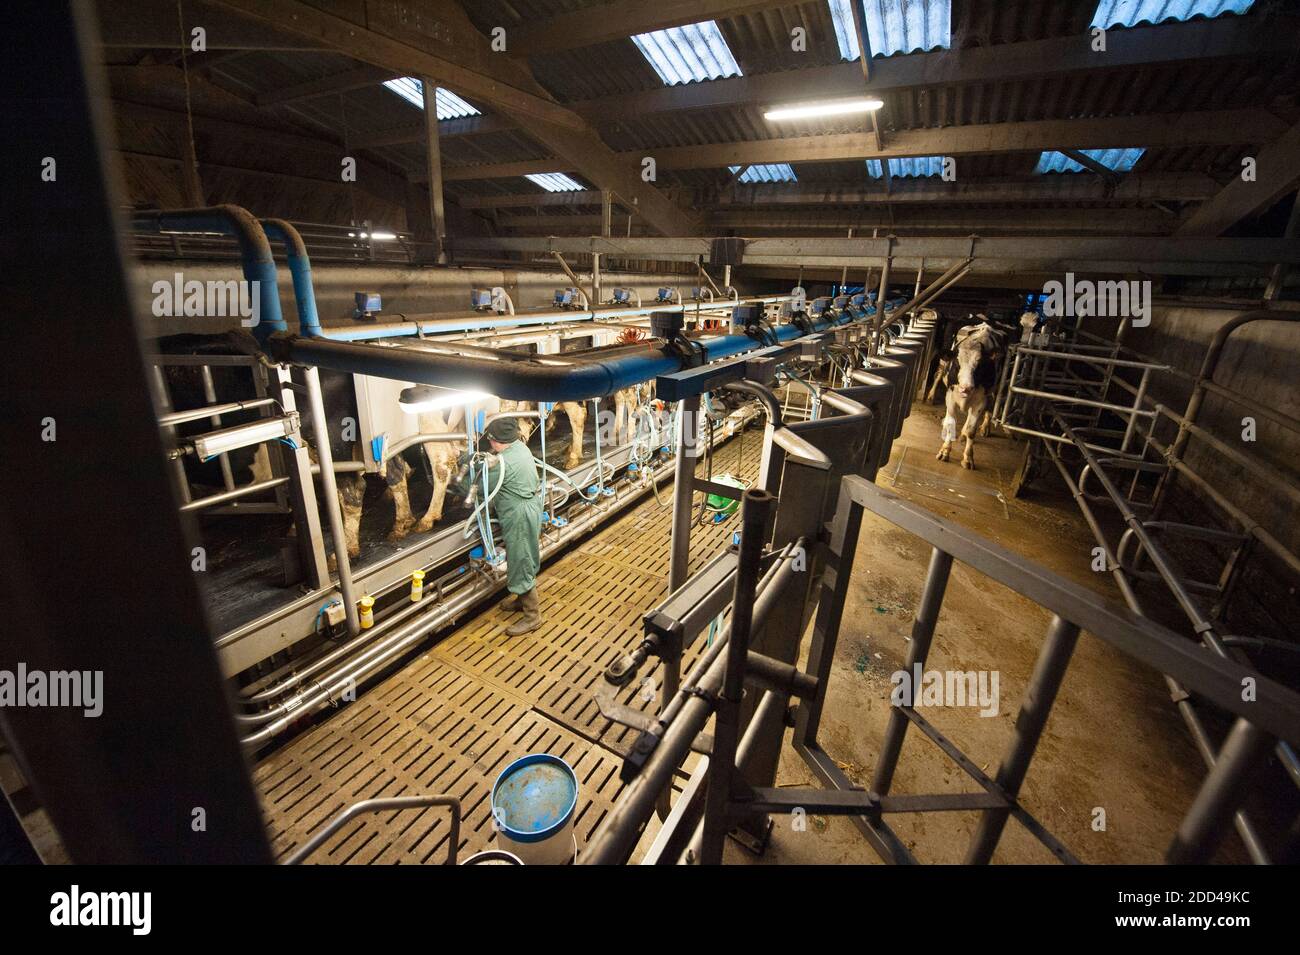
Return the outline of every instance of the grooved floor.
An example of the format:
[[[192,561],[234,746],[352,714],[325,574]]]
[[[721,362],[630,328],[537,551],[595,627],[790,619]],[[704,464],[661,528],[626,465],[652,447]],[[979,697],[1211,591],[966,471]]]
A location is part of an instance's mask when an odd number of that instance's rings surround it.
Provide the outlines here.
[[[564,758],[577,771],[581,789],[575,831],[580,848],[608,812],[622,785],[618,777],[621,755],[636,733],[600,716],[593,694],[605,666],[641,641],[643,613],[667,595],[672,484],[649,497],[543,570],[539,587],[545,623],[538,631],[512,639],[503,634],[503,625],[514,618],[489,607],[398,672],[364,691],[356,701],[264,759],[254,771],[275,852],[282,856],[292,851],[342,810],[357,801],[384,796],[452,793],[463,803],[459,859],[494,845],[488,794],[497,775],[512,759],[541,750]],[[367,815],[353,821],[313,854],[311,861],[338,863],[419,863],[444,861],[448,850],[448,810],[431,808]],[[749,483],[756,478],[761,437],[751,431],[715,450],[712,474],[730,473]],[[692,533],[691,568],[693,572],[722,547],[736,525],[734,520],[697,526]],[[620,701],[644,711],[654,709],[657,699],[634,684]],[[698,640],[683,669],[705,646]]]

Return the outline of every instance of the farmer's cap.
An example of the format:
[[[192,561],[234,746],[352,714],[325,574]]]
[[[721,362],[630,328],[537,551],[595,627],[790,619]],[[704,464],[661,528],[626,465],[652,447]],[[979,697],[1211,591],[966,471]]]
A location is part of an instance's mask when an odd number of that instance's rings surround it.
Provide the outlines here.
[[[499,418],[492,421],[486,428],[486,436],[493,440],[505,444],[511,443],[519,438],[519,428],[516,418]]]

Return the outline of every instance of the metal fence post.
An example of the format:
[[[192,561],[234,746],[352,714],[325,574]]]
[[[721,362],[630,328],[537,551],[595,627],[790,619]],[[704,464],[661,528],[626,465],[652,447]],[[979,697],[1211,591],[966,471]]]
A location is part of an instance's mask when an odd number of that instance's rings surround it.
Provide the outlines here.
[[[716,709],[714,740],[711,754],[701,853],[702,864],[721,864],[726,835],[731,825],[730,800],[739,738],[741,707],[756,588],[760,575],[764,533],[775,496],[761,489],[750,489],[743,492],[741,507],[742,528],[734,588],[726,670]]]
[[[1054,615],[1038,658],[1015,723],[1015,734],[1010,749],[998,769],[996,781],[1011,801],[1017,797],[1068,666],[1080,632],[1078,626]],[[986,864],[990,859],[1005,826],[1010,809],[985,809],[965,860],[966,864]]]

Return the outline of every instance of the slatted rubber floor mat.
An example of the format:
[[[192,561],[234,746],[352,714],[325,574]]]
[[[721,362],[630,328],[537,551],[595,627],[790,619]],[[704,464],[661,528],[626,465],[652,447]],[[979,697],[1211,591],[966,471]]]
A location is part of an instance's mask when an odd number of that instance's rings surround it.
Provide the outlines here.
[[[642,502],[544,569],[538,584],[545,624],[538,631],[511,639],[502,628],[515,618],[491,606],[399,671],[366,690],[355,701],[263,760],[254,771],[275,852],[282,856],[294,850],[342,810],[359,800],[400,795],[452,794],[463,802],[459,858],[493,846],[489,799],[492,782],[509,761],[532,752],[550,752],[574,766],[581,787],[575,837],[581,847],[610,809],[620,789],[621,754],[636,734],[601,717],[592,694],[605,667],[642,640],[642,615],[666,595],[671,523],[670,484]],[[312,856],[313,863],[437,863],[447,858],[448,810],[430,808],[367,815],[352,821]],[[729,472],[747,482],[755,480],[761,442],[752,432],[715,450],[713,475]],[[692,572],[724,546],[736,523],[697,525],[692,534]],[[643,711],[654,711],[658,700],[632,685],[620,701]],[[700,640],[683,665],[684,673],[705,645]]]

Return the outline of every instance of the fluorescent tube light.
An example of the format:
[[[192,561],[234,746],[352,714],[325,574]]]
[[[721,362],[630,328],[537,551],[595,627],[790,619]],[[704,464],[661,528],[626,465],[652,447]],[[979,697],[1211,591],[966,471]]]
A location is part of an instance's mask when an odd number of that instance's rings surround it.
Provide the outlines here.
[[[873,98],[858,98],[854,99],[800,104],[774,108],[764,113],[764,118],[769,121],[775,121],[811,118],[869,112],[880,109],[883,105],[883,101]]]

